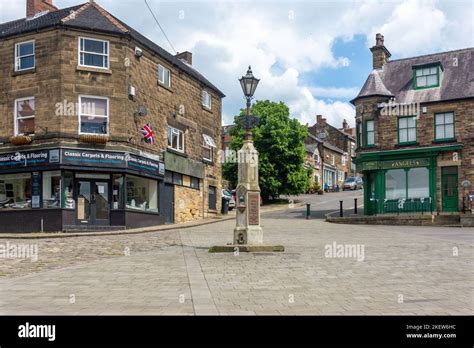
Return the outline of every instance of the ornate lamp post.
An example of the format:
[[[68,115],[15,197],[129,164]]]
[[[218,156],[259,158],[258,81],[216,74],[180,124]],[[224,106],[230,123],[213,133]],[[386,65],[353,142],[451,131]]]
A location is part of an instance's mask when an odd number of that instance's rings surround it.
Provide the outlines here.
[[[245,130],[245,137],[243,145],[241,149],[238,153],[238,183],[236,191],[237,204],[236,215],[236,226],[234,230],[234,238],[231,244],[224,246],[217,246],[211,247],[210,252],[234,252],[239,251],[246,252],[263,251],[280,252],[284,251],[284,246],[277,246],[263,245],[263,231],[260,225],[260,192],[258,170],[258,159],[259,155],[253,144],[252,135],[252,130],[258,123],[259,119],[251,114],[251,101],[260,80],[254,77],[250,66],[246,75],[239,80],[247,103],[246,115],[238,117],[238,122]]]

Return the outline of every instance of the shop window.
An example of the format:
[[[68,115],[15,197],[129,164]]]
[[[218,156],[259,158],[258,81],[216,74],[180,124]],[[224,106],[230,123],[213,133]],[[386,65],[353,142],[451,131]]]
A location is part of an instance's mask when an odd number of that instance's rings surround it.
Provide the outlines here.
[[[415,117],[409,116],[411,117],[402,117],[398,119],[398,140],[399,144],[406,144],[415,143],[417,139],[417,126]]]
[[[75,209],[75,201],[73,195],[73,190],[74,176],[73,172],[64,172],[63,176],[62,193],[62,208],[65,209]]]
[[[108,134],[109,104],[109,99],[107,98],[87,96],[80,96],[79,101],[80,113],[79,111],[80,127],[79,134],[101,134],[105,135]]]
[[[199,191],[200,187],[200,183],[198,178],[192,177],[191,176],[190,183],[190,187],[194,189],[198,189]]]
[[[209,210],[216,210],[217,208],[217,188],[213,186],[209,186]]]
[[[31,69],[35,68],[35,41],[30,41],[26,42],[19,43],[15,45],[15,71],[22,71]]]
[[[124,197],[125,189],[124,181],[125,183],[125,176],[124,176],[120,174],[114,174],[113,177],[113,203],[112,208],[115,210],[120,209],[124,209],[124,205],[125,201]]]
[[[81,66],[97,68],[105,69],[109,69],[109,42],[107,41],[80,37],[79,40],[79,65]]]
[[[178,173],[173,173],[173,184],[178,185],[183,185],[183,175]]]
[[[435,140],[439,141],[448,140],[454,140],[455,138],[454,115],[454,113],[450,112],[446,113],[435,114]]]
[[[403,169],[399,169],[395,170],[387,170],[385,177],[385,189],[386,199],[393,200],[404,198],[406,198],[406,171]]]
[[[35,97],[29,97],[15,100],[15,130],[14,128],[15,135],[34,135],[35,131]]]
[[[157,181],[133,176],[126,176],[127,197],[126,208],[129,209],[145,211],[150,212],[158,212],[158,188]]]
[[[426,198],[430,196],[429,185],[429,168],[411,168],[408,172],[408,198]]]
[[[55,171],[53,172],[43,172],[42,177],[42,188],[43,204],[43,208],[48,209],[61,208],[61,171]]]
[[[31,209],[32,188],[31,173],[25,173],[23,174],[0,175],[0,209]]]
[[[184,152],[184,135],[183,131],[172,127],[168,127],[168,147],[172,149],[180,152]]]

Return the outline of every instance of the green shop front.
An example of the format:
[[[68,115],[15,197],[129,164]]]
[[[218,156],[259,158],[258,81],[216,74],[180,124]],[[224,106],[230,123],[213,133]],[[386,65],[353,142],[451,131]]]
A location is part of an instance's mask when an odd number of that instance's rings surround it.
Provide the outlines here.
[[[458,211],[458,167],[441,167],[440,174],[441,178],[438,177],[438,158],[440,153],[444,151],[455,151],[461,149],[460,145],[445,147],[437,147],[361,153],[356,161],[358,172],[363,173],[364,185],[364,213],[367,215],[413,213],[423,214],[437,212],[438,200],[442,200],[442,212],[453,212]],[[439,180],[441,180],[440,190],[437,189]]]
[[[62,148],[46,148],[6,153],[0,153],[0,232],[27,232],[75,230],[97,230],[141,227],[164,224],[166,219],[164,208],[172,203],[164,201],[165,197],[162,193],[164,189],[165,165],[157,156],[145,153],[136,153],[83,148]]]

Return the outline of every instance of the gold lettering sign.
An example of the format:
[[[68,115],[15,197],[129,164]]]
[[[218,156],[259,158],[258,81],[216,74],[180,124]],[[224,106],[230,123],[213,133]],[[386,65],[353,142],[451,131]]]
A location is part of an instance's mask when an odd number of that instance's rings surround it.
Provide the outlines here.
[[[254,225],[258,226],[260,223],[259,218],[260,220],[260,213],[259,215],[260,205],[260,196],[258,192],[249,192],[248,195],[248,217],[249,225]]]

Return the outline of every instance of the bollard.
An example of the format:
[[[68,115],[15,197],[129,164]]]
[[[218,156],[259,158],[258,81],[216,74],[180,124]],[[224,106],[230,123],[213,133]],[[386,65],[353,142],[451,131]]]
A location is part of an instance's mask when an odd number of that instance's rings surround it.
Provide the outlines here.
[[[343,217],[343,201],[340,201],[340,217]]]
[[[358,199],[356,197],[354,200],[354,214],[358,214],[358,208],[357,203]]]
[[[311,204],[307,204],[306,218],[307,220],[310,219],[311,215]]]

